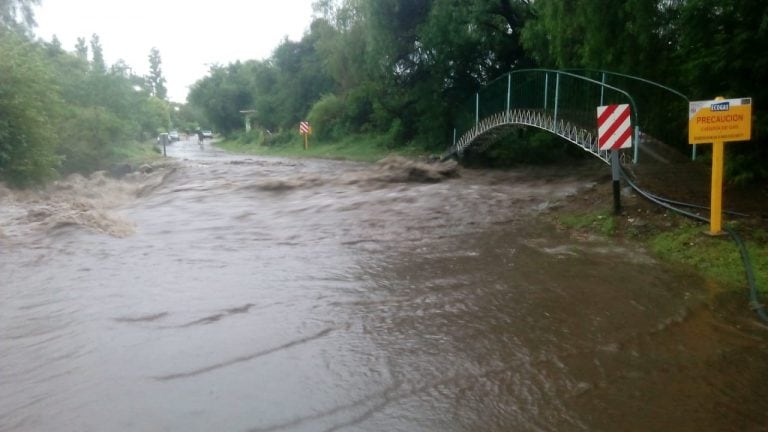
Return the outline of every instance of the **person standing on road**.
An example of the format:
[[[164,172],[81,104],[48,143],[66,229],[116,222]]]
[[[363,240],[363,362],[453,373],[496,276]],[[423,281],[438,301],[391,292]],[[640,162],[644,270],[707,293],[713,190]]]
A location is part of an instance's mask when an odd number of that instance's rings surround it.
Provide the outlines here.
[[[201,147],[203,145],[204,141],[204,136],[202,130],[198,129],[197,131],[198,143]]]

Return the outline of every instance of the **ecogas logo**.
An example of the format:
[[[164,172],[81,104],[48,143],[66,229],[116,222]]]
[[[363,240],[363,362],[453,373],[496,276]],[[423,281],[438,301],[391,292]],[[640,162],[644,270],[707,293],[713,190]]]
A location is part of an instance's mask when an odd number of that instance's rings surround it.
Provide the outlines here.
[[[726,102],[715,103],[711,105],[711,110],[714,111],[720,112],[724,111],[728,111],[730,107],[730,103],[726,101]]]

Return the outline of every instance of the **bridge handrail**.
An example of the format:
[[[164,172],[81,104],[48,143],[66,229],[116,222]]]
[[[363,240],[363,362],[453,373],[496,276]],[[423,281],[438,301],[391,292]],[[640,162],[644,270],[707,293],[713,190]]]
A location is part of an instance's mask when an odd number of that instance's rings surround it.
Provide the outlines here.
[[[582,72],[598,73],[603,75],[603,81],[606,75],[625,78],[637,81],[660,88],[679,97],[684,101],[687,106],[690,102],[690,98],[683,93],[673,88],[654,81],[653,81],[640,77],[623,73],[599,69],[583,68],[569,68],[564,71],[572,71],[577,73]],[[691,145],[691,156],[692,160],[696,160],[697,150],[697,145]]]
[[[637,163],[639,140],[639,111],[638,106],[634,98],[626,91],[620,88],[592,79],[588,77],[567,71],[543,68],[531,68],[527,69],[519,69],[513,70],[485,84],[482,88],[475,92],[476,106],[475,126],[477,126],[479,119],[478,117],[480,92],[505,77],[509,80],[508,87],[508,96],[506,112],[511,110],[509,95],[512,89],[512,76],[517,74],[532,73],[544,73],[547,77],[550,74],[572,77],[572,78],[593,84],[601,88],[610,90],[624,97],[629,103],[631,107],[631,114],[634,120],[634,153],[633,160]],[[456,129],[454,129],[454,142],[449,153],[454,150],[456,143]],[[557,116],[557,105],[555,105],[555,116]]]
[[[690,102],[689,97],[677,90],[654,81],[639,77],[627,74],[616,72],[598,69],[580,68],[570,68],[563,71],[572,71],[577,72],[581,71],[588,72],[594,72],[603,74],[617,76],[632,79],[661,88],[683,98],[686,102]]]
[[[541,72],[554,73],[569,76],[593,83],[605,88],[615,91],[627,97],[630,103],[635,120],[635,125],[639,124],[639,114],[634,98],[627,92],[621,89],[601,82],[584,76],[562,70],[549,69],[543,68],[533,68],[529,69],[520,69],[508,72],[511,74],[529,72]]]

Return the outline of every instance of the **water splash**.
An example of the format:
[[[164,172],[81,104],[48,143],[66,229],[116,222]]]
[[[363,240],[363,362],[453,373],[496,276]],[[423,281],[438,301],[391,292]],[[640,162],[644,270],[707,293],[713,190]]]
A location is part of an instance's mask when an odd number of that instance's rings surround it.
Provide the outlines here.
[[[96,172],[87,177],[77,174],[73,174],[64,179],[53,183],[44,189],[12,190],[0,183],[0,224],[3,228],[0,237],[14,241],[20,241],[31,236],[54,234],[63,228],[72,227],[84,228],[91,231],[120,238],[132,235],[135,231],[134,224],[120,214],[120,210],[134,201],[137,197],[144,196],[164,183],[175,170],[174,166],[169,164],[158,168],[149,173],[135,172],[118,180],[110,177],[103,171]]]

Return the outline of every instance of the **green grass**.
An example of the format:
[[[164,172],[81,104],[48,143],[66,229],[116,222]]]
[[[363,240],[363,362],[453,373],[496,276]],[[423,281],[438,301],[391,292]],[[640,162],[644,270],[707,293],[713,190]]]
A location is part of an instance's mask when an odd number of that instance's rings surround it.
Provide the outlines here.
[[[127,163],[133,165],[139,165],[152,162],[162,157],[162,151],[158,149],[153,141],[135,142],[126,143],[113,147],[109,158],[108,159],[108,164],[123,163]]]
[[[559,222],[564,226],[571,229],[582,230],[586,230],[598,233],[605,236],[613,236],[616,230],[616,224],[614,216],[605,212],[595,212],[583,214],[572,214],[564,215],[559,218]]]
[[[426,152],[418,148],[410,147],[391,149],[382,143],[381,139],[363,136],[355,136],[339,142],[329,143],[320,143],[313,141],[310,136],[309,148],[305,150],[303,140],[295,140],[285,144],[266,145],[252,144],[246,144],[239,141],[229,140],[222,141],[214,144],[228,151],[236,153],[269,156],[311,158],[336,159],[373,162],[384,158],[390,155],[398,155],[412,157],[426,155]]]
[[[731,288],[741,290],[747,283],[745,270],[738,247],[728,235],[715,237],[706,235],[707,226],[685,221],[678,226],[666,228],[661,232],[655,229],[647,243],[653,254],[667,262],[692,268],[706,277]],[[758,288],[763,298],[768,295],[768,231],[749,231],[745,228],[737,231],[744,237]],[[597,212],[558,215],[558,222],[568,229],[591,232],[608,237],[620,234],[615,217],[606,211]],[[639,238],[631,232],[626,232],[633,238]],[[629,225],[624,229],[631,230]]]
[[[712,237],[705,234],[706,226],[699,224],[687,223],[670,231],[658,234],[651,239],[650,245],[653,252],[665,260],[691,266],[710,278],[733,287],[742,288],[746,282],[745,272],[737,245],[727,236]],[[763,295],[768,294],[768,244],[761,232],[750,233],[746,243],[758,287]]]

